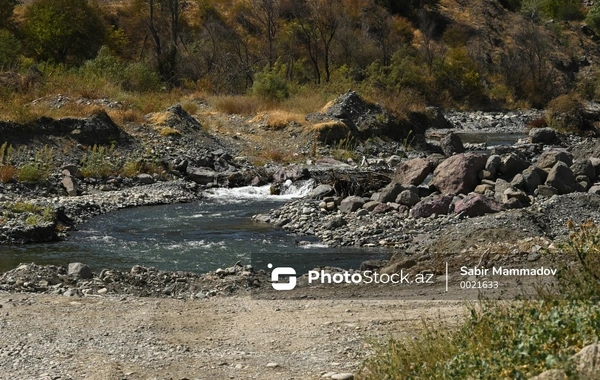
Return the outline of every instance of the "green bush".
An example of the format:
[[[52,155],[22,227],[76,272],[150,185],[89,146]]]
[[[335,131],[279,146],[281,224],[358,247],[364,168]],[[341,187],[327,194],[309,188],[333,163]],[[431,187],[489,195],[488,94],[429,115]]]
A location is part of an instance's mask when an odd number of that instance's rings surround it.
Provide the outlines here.
[[[162,83],[158,74],[142,62],[131,64],[128,65],[125,71],[125,79],[123,83],[123,88],[128,91],[151,92],[160,91],[162,87]]]
[[[557,275],[558,283],[558,294],[569,299],[590,300],[596,302],[600,300],[600,228],[593,223],[588,221],[577,227],[570,223],[571,233],[568,242],[561,247],[560,252],[560,259],[563,264]]]
[[[23,182],[29,182],[33,183],[42,181],[44,178],[43,172],[37,165],[33,164],[28,164],[21,167],[18,171],[17,180]]]
[[[114,151],[114,147],[106,148],[108,147],[94,145],[84,156],[81,161],[81,172],[86,177],[101,178],[105,178],[116,173],[117,171],[117,165],[111,161],[111,157]]]
[[[597,32],[600,32],[600,3],[595,3],[592,7],[588,12],[585,20],[587,25],[592,28]]]
[[[275,101],[282,101],[290,96],[290,90],[289,85],[285,78],[274,70],[268,70],[261,73],[257,73],[255,76],[253,85],[250,91],[252,94],[266,100]]]
[[[565,302],[528,301],[522,302],[484,304],[481,308],[472,307],[465,323],[458,329],[427,328],[417,340],[392,340],[380,349],[379,353],[365,363],[359,379],[505,379],[527,379],[549,369],[560,368],[572,375],[571,357],[585,346],[597,341],[600,328],[600,304],[575,301]]]
[[[0,70],[4,71],[13,69],[17,67],[19,62],[19,56],[21,49],[21,44],[19,40],[12,35],[9,31],[0,29]]]

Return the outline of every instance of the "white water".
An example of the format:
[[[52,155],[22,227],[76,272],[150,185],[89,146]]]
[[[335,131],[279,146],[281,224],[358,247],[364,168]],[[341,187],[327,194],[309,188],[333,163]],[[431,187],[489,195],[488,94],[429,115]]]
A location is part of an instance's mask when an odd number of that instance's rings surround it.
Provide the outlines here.
[[[288,180],[281,186],[281,195],[272,195],[270,192],[271,185],[267,185],[258,187],[249,186],[234,188],[220,188],[208,190],[204,194],[207,199],[215,200],[220,202],[235,203],[239,203],[250,200],[257,201],[284,201],[304,197],[314,188],[315,183],[312,179],[299,184],[295,184]]]

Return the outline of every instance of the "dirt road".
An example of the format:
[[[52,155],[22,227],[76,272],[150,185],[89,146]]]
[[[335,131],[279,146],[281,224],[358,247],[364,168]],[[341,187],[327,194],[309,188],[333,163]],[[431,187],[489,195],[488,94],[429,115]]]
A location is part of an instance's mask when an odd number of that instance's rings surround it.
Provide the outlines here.
[[[282,300],[256,300],[247,296],[219,297],[203,300],[183,300],[125,297],[68,297],[55,295],[0,293],[0,379],[320,379],[326,373],[352,373],[358,369],[362,360],[371,353],[375,342],[384,340],[390,336],[417,336],[423,320],[438,324],[442,320],[452,325],[460,320],[465,310],[461,303],[448,301]]]

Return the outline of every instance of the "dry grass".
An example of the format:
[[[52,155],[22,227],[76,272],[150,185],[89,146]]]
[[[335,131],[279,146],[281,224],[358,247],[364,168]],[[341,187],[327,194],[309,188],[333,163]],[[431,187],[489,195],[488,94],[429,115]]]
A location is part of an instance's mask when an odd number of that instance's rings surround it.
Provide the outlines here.
[[[0,181],[4,183],[5,183],[9,182],[14,179],[16,174],[17,174],[17,168],[12,165],[8,164],[0,166]]]
[[[277,109],[260,114],[253,118],[250,122],[257,123],[264,123],[269,129],[276,130],[280,130],[285,128],[290,125],[294,124],[302,126],[306,124],[305,115]]]
[[[236,95],[234,96],[219,96],[211,97],[207,100],[211,106],[218,111],[227,114],[234,115],[232,114],[249,116],[257,114],[261,109],[261,103],[257,98],[240,95]]]

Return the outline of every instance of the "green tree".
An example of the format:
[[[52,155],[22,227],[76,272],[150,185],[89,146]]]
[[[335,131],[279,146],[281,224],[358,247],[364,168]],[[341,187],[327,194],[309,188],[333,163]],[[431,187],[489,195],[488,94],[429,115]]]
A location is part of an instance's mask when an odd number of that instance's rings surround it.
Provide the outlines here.
[[[15,6],[20,3],[20,0],[0,0],[0,29],[6,28],[7,30],[11,25],[12,17]]]
[[[99,8],[93,6],[86,0],[37,0],[26,9],[23,30],[26,46],[37,59],[62,63],[79,63],[86,59],[93,58],[102,45],[105,35],[106,29],[101,17]]]

